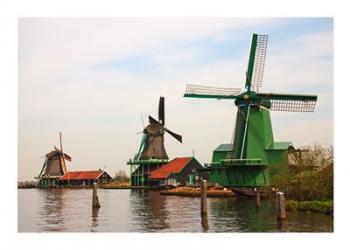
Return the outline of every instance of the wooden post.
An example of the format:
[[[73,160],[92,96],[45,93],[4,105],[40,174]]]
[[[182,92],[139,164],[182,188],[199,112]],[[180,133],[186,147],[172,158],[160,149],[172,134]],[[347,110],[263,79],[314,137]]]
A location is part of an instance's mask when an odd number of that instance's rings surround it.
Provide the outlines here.
[[[97,194],[97,184],[95,181],[93,184],[93,192],[92,203],[92,207],[95,208],[99,208],[100,206],[100,205]]]
[[[277,192],[276,195],[276,215],[278,220],[282,220],[286,219],[286,215],[285,200],[284,193],[282,192]]]
[[[259,188],[255,188],[255,199],[257,208],[260,208],[260,195]]]
[[[206,180],[202,180],[201,185],[201,212],[202,216],[203,214],[206,215],[207,213],[207,182]]]

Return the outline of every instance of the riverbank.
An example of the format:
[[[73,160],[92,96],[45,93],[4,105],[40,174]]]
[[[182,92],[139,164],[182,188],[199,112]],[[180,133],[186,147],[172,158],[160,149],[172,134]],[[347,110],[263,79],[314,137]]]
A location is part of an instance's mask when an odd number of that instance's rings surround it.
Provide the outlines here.
[[[37,188],[37,182],[35,181],[20,181],[22,182],[17,182],[17,188],[20,189],[28,189]]]
[[[332,200],[324,201],[303,201],[287,200],[286,203],[286,210],[289,211],[302,211],[311,212],[324,213],[329,215],[333,215],[333,202]]]

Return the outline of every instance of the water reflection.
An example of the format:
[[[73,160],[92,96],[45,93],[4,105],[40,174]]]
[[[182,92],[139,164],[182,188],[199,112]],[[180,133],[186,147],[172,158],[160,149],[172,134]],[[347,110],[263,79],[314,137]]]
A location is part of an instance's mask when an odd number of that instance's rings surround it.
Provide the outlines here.
[[[183,232],[333,232],[333,217],[323,214],[299,212],[287,212],[287,220],[280,221],[276,219],[274,202],[268,201],[261,201],[260,209],[256,209],[255,200],[249,200],[230,198],[208,198],[208,216],[200,216],[200,197],[192,197],[164,196],[157,191],[137,190],[99,190],[98,194],[101,201],[101,208],[92,210],[91,203],[92,190],[72,189],[58,189],[42,190],[34,189],[32,190],[19,190],[18,201],[18,231],[23,232],[58,231],[71,232]]]
[[[91,224],[92,228],[97,227],[99,224],[98,218],[99,208],[93,207],[92,208],[92,222]]]
[[[247,232],[257,232],[276,231],[276,221],[273,208],[269,202],[265,201],[261,201],[259,210],[257,207],[254,200],[243,199],[239,199],[237,203],[235,204],[234,208],[237,213],[238,223],[240,227],[240,230]]]
[[[226,232],[227,227],[231,228],[231,231],[237,231],[241,230],[241,227],[239,223],[237,211],[234,209],[236,204],[236,198],[211,198],[207,200],[209,201],[210,214],[209,215],[211,219],[212,226],[214,229],[215,227],[217,232]]]
[[[133,219],[138,223],[141,230],[139,231],[150,231],[150,232],[168,229],[169,228],[168,217],[168,212],[165,204],[166,196],[161,196],[158,191],[154,191],[139,189],[131,190],[130,194],[131,210],[132,208]]]
[[[201,217],[201,225],[203,229],[203,232],[207,232],[209,229],[208,218],[207,214],[202,214]]]
[[[287,221],[285,220],[277,220],[277,226],[279,231],[283,232],[287,232],[288,230]]]
[[[56,189],[48,190],[42,189],[44,190],[38,190],[43,201],[44,201],[41,208],[39,212],[39,226],[43,226],[44,231],[65,231],[64,224],[64,215],[62,211],[64,207],[66,202],[65,200],[66,196],[65,195],[67,191],[66,189]]]

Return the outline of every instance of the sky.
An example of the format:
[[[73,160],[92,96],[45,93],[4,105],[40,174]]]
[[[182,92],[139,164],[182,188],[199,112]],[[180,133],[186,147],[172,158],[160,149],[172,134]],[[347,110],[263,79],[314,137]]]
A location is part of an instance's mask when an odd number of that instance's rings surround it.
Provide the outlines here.
[[[272,111],[271,116],[275,141],[292,141],[295,147],[317,143],[333,145],[333,18],[18,18],[18,181],[31,180],[39,174],[46,154],[59,144],[58,132],[63,132],[63,150],[73,158],[67,166],[70,171],[104,169],[112,176],[119,170],[129,171],[126,161],[134,156],[138,149],[143,127],[141,115],[146,123],[148,115],[157,116],[159,96],[165,96],[165,115],[166,127],[183,136],[182,144],[169,136],[165,135],[165,147],[170,158],[194,155],[202,163],[210,163],[212,151],[220,144],[229,142],[233,133],[236,108],[231,100],[221,100],[184,98],[185,85],[191,83],[211,86],[236,87],[243,89],[252,32],[269,35],[264,77],[261,92],[304,94],[319,95],[314,113],[301,113]]]

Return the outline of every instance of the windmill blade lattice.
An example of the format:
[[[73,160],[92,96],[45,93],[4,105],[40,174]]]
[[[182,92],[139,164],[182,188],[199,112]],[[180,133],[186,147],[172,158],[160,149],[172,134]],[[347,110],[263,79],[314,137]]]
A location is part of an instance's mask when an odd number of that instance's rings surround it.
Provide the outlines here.
[[[213,98],[217,99],[234,97],[240,93],[241,93],[241,89],[239,88],[235,88],[215,87],[205,86],[199,85],[187,84],[186,87],[185,93],[184,97],[198,97],[209,98]]]
[[[271,105],[272,103],[270,110],[279,111],[299,112],[313,112],[315,108],[316,102],[317,101],[313,101],[287,100],[271,100]]]
[[[271,94],[259,93],[258,95],[264,99],[270,100],[271,104],[270,110],[278,111],[301,112],[312,112],[314,111],[317,99],[317,96],[313,95],[303,95],[281,94]]]
[[[253,87],[254,91],[259,92],[260,89],[262,85],[263,76],[264,72],[265,62],[267,48],[268,36],[266,35],[257,35],[256,46],[254,61],[253,71],[251,79],[251,86]]]

